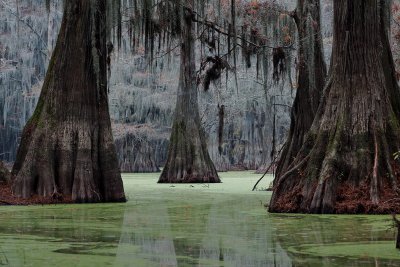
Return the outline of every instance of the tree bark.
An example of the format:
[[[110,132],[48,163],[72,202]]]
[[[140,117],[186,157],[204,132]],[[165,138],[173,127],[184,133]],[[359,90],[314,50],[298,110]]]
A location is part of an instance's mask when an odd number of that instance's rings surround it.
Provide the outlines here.
[[[155,159],[155,152],[150,143],[146,140],[142,140],[140,144],[139,145],[138,152],[136,156],[132,165],[132,172],[142,173],[146,173],[159,172],[159,169],[156,164]]]
[[[8,183],[10,179],[10,173],[8,169],[6,167],[3,162],[0,161],[0,184],[3,183]]]
[[[51,60],[36,110],[24,129],[13,172],[13,190],[16,195],[23,198],[29,198],[34,195],[49,197],[61,194],[65,197],[70,198],[75,202],[102,202],[125,201],[125,197],[111,130],[107,99],[106,28],[105,1],[93,0],[84,1],[76,0],[65,1],[65,9],[62,24],[57,43]]]
[[[392,160],[393,153],[399,150],[400,125],[399,120],[399,88],[393,76],[394,72],[386,29],[383,22],[383,7],[380,0],[339,0],[334,2],[334,40],[331,73],[323,93],[323,97],[312,126],[300,151],[285,172],[280,174],[275,183],[269,210],[273,212],[347,213],[390,213],[400,210],[400,205],[394,201],[398,195],[398,164]]]
[[[392,214],[393,221],[394,227],[395,227],[397,231],[396,238],[396,249],[400,249],[400,221],[397,219],[396,214]]]
[[[182,13],[181,46],[181,60],[178,96],[170,141],[167,161],[159,179],[159,183],[211,183],[220,182],[216,169],[208,153],[205,135],[201,127],[198,104],[195,65],[195,47],[193,18],[194,14],[189,8],[185,8]],[[194,1],[186,1],[186,5],[193,7]]]
[[[291,112],[291,124],[288,138],[277,165],[276,174],[278,178],[286,172],[302,146],[306,135],[310,129],[319,105],[326,77],[326,67],[323,55],[323,48],[320,19],[320,0],[298,0],[296,9],[293,15],[298,31],[299,40],[298,61],[297,67],[299,72],[298,79],[298,86],[295,98]]]

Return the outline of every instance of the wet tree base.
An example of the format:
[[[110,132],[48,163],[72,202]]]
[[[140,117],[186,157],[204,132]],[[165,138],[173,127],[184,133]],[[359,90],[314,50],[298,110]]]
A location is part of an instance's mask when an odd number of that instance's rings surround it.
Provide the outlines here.
[[[42,197],[37,195],[29,198],[20,198],[16,196],[12,193],[12,188],[11,184],[2,182],[4,183],[0,183],[0,206],[11,205],[39,205],[62,204],[73,204],[74,202],[71,197],[65,197],[61,195],[57,194],[50,197]]]
[[[389,203],[393,199],[382,200],[382,204],[377,205],[372,203],[372,201],[368,200],[364,200],[356,199],[352,198],[346,198],[339,202],[335,206],[330,214],[385,214],[400,213],[400,202],[398,199],[395,206]],[[294,200],[299,198],[302,196],[291,193],[292,194],[287,194],[279,201],[274,209],[268,212],[275,213],[305,213],[303,214],[314,213],[309,210],[302,208],[291,198],[294,194]],[[355,192],[358,194],[364,194],[365,191],[358,189],[349,189],[345,190],[351,194]]]
[[[373,203],[368,192],[369,192],[370,184],[365,183],[355,186],[349,183],[345,182],[338,187],[336,202],[330,214],[387,214],[400,213],[400,198],[392,189],[388,184],[382,185],[381,189],[380,200],[378,204]],[[274,213],[316,213],[305,207],[302,201],[303,197],[301,193],[302,191],[300,187],[298,187],[280,196],[273,209],[270,208],[269,212]],[[317,183],[315,183],[314,188],[317,188]]]

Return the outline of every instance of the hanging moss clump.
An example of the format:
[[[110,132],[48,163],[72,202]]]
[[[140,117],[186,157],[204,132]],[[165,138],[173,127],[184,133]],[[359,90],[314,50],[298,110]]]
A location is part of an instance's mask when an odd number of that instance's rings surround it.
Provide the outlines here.
[[[278,47],[273,49],[273,77],[274,81],[278,82],[283,75],[284,77],[284,75],[286,71],[286,66],[285,61],[286,57],[284,49],[282,47]]]
[[[201,71],[205,69],[208,64],[212,65],[206,70],[203,81],[204,91],[208,91],[210,86],[211,82],[214,81],[218,80],[221,76],[222,72],[226,69],[230,69],[228,62],[221,57],[217,56],[213,56],[215,57],[207,57],[201,68]]]

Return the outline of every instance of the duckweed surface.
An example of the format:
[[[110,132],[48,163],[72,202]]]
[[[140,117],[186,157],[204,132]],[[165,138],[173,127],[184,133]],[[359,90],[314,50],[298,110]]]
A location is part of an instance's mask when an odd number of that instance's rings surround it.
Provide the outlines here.
[[[272,193],[263,191],[251,192],[251,188],[260,176],[249,172],[230,172],[221,174],[222,184],[197,185],[181,184],[175,185],[157,184],[158,174],[123,174],[126,193],[129,200],[126,204],[107,204],[13,207],[0,207],[0,266],[6,266],[173,266],[400,266],[400,251],[396,250],[394,242],[395,232],[391,225],[390,216],[357,216],[277,214],[267,214],[264,205]],[[267,186],[273,177],[268,177],[262,182]]]

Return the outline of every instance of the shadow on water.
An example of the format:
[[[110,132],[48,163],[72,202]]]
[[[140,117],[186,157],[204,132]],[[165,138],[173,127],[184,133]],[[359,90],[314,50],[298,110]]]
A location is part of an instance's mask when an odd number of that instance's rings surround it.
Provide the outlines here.
[[[128,203],[120,204],[19,207],[0,207],[0,266],[133,266],[137,267],[144,266],[399,266],[400,253],[394,249],[393,230],[387,231],[390,222],[386,216],[327,216],[268,214],[262,204],[265,200],[265,192],[242,193],[226,191],[230,183],[229,179],[224,179],[224,185],[215,185],[208,187],[183,185],[171,187],[167,185],[158,185],[144,178],[137,177],[133,180],[126,181],[126,187],[131,197]]]

